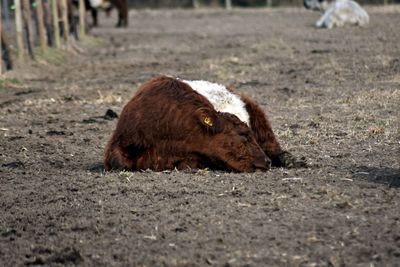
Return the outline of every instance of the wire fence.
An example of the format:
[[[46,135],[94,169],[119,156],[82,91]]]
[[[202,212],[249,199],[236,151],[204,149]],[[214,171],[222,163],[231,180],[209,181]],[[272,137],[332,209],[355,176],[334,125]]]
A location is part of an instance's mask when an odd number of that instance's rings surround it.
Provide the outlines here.
[[[1,0],[0,4],[0,33],[1,37],[0,52],[0,73],[13,68],[14,57],[12,59],[11,44],[15,44],[16,56],[18,60],[23,60],[27,58],[35,59],[37,53],[45,54],[50,47],[58,49],[69,50],[73,48],[72,38],[77,39],[84,38],[86,26],[85,23],[85,5],[84,0],[75,1],[67,0]],[[10,41],[14,38],[15,42]]]

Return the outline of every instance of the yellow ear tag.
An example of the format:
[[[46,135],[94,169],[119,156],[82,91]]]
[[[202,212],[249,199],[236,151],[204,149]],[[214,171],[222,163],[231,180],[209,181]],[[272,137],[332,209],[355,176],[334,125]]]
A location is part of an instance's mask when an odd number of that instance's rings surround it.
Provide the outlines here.
[[[211,127],[213,126],[213,122],[211,118],[207,116],[205,118],[204,116],[203,122],[207,125]]]

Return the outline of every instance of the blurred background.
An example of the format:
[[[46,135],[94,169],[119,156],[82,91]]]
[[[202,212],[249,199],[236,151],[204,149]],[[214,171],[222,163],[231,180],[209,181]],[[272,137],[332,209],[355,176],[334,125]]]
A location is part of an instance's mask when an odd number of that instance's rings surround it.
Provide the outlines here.
[[[178,8],[176,7],[184,8],[188,8],[193,7],[193,2],[197,2],[200,7],[217,7],[225,5],[225,0],[160,0],[128,0],[131,8]],[[256,7],[275,6],[303,6],[303,0],[231,0],[233,6],[238,7]],[[383,4],[400,3],[400,0],[357,0],[361,4]]]

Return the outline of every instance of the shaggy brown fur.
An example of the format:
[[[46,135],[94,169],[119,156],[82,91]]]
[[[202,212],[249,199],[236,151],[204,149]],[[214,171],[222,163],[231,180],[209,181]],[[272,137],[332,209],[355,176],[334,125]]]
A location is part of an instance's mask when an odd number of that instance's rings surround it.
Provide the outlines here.
[[[239,172],[249,172],[257,170],[267,170],[271,164],[278,166],[291,166],[295,161],[291,154],[282,150],[263,111],[250,99],[241,95],[250,116],[251,128],[231,113],[217,112],[212,105],[206,98],[195,91],[187,84],[175,78],[162,76],[153,79],[144,84],[124,108],[120,116],[116,129],[108,143],[105,154],[104,165],[106,170],[117,169],[133,170],[150,169],[158,171],[168,169],[206,168],[228,170]]]

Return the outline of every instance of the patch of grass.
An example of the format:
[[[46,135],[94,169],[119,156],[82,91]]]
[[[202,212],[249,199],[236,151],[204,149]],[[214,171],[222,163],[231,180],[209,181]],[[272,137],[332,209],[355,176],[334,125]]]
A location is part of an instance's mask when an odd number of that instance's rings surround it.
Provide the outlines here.
[[[293,50],[291,46],[285,41],[281,38],[277,38],[275,39],[268,39],[254,44],[250,47],[253,52],[256,53],[264,53],[265,51],[276,50],[283,50],[288,51],[291,58],[293,57]]]
[[[60,49],[49,48],[45,51],[47,52],[43,52],[39,49],[37,50],[35,55],[36,55],[38,61],[44,61],[50,64],[58,66],[65,63],[67,59],[68,55],[68,52]]]
[[[0,90],[7,89],[5,88],[13,87],[17,85],[21,85],[22,83],[21,81],[16,78],[0,78]]]
[[[383,135],[385,132],[385,128],[381,126],[379,126],[373,125],[375,126],[370,126],[368,129],[368,134],[371,136]]]
[[[123,102],[121,96],[118,96],[113,94],[109,94],[105,96],[99,91],[98,90],[99,98],[95,102],[99,104],[105,103],[110,104],[114,104]]]
[[[125,180],[129,182],[131,182],[130,178],[132,178],[134,174],[134,173],[127,171],[121,171],[120,173],[119,171],[118,177],[123,180]]]
[[[87,48],[98,48],[108,46],[108,42],[105,39],[97,37],[87,35],[79,41],[79,43],[82,47]]]

